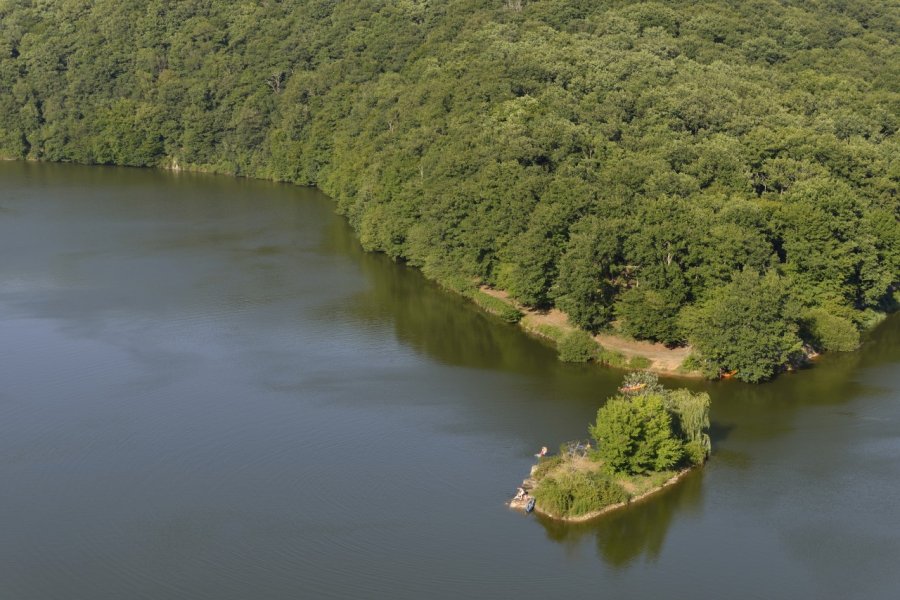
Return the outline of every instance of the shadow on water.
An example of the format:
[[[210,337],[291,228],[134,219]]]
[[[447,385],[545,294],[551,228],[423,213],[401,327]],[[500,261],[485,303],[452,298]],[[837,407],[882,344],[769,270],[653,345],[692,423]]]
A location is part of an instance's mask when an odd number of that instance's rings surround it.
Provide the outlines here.
[[[483,312],[466,299],[442,289],[415,269],[393,261],[385,255],[363,251],[352,229],[341,218],[330,222],[329,232],[323,239],[323,249],[351,257],[359,266],[369,285],[355,297],[339,308],[344,315],[364,324],[378,321],[392,324],[398,341],[445,364],[469,368],[532,373],[547,372],[555,361],[555,351],[548,345],[524,336],[519,329]]]
[[[97,216],[125,227],[121,235],[130,239],[131,228],[144,214],[153,228],[156,212],[167,214],[166,236],[147,235],[149,245],[139,250],[156,252],[213,247],[215,254],[184,265],[183,281],[166,269],[152,290],[141,283],[153,265],[144,264],[141,272],[116,271],[115,287],[102,289],[81,303],[77,323],[84,328],[121,304],[133,312],[158,310],[147,301],[155,293],[161,306],[176,306],[181,313],[209,307],[211,302],[266,305],[281,297],[301,295],[294,260],[313,260],[315,252],[337,258],[362,274],[363,286],[356,281],[322,300],[315,310],[334,314],[362,329],[373,328],[394,336],[400,346],[451,367],[472,370],[474,382],[460,383],[450,400],[458,411],[445,429],[481,430],[496,438],[500,432],[530,448],[539,440],[552,448],[568,439],[583,437],[602,400],[614,393],[625,372],[619,370],[559,363],[551,347],[480,311],[465,299],[446,292],[413,269],[394,263],[384,255],[365,253],[347,222],[333,214],[333,204],[318,192],[265,183],[201,176],[183,176],[179,178],[180,196],[160,194],[159,187],[172,184],[171,174],[74,168],[66,169],[65,187],[100,188],[114,176],[123,196],[147,195],[148,201],[98,205]],[[882,392],[861,380],[860,371],[900,361],[900,316],[895,315],[869,335],[859,352],[823,356],[814,368],[783,376],[765,385],[672,379],[666,385],[708,391],[712,397],[714,461],[737,471],[753,466],[770,443],[789,438],[805,408],[840,406],[862,395]],[[572,552],[592,542],[601,560],[616,568],[625,568],[642,558],[653,562],[662,552],[667,538],[678,520],[704,508],[704,480],[713,474],[700,471],[642,503],[578,526],[538,518],[547,538]],[[34,294],[24,295],[16,307],[32,316],[67,316],[73,300],[50,289],[43,304],[34,303]],[[265,208],[278,219],[264,220],[249,209],[254,195],[281,196]],[[315,251],[296,256],[296,248],[316,232]],[[191,195],[216,196],[221,193],[231,202],[189,202]],[[225,279],[197,288],[210,271],[225,273]],[[294,312],[274,312],[278,328],[288,326]],[[45,169],[40,166],[27,170],[28,177],[41,179]],[[254,330],[269,322],[255,315],[251,322]],[[85,210],[86,201],[60,210]],[[329,288],[328,273],[314,285]],[[526,473],[509,472],[509,485]],[[184,363],[183,357],[163,358],[172,363]],[[134,280],[133,291],[120,283]],[[306,208],[297,210],[298,198]]]
[[[576,368],[556,362],[553,350],[527,337],[520,330],[485,316],[463,300],[442,291],[408,269],[394,265],[383,256],[362,255],[361,262],[371,284],[354,305],[358,319],[388,319],[399,341],[448,365],[510,372],[540,379],[545,392],[541,407],[520,399],[515,407],[532,413],[531,423],[520,425],[525,432],[538,437],[551,431],[552,412],[562,410],[583,415],[577,426],[569,422],[567,431],[554,430],[549,445],[584,435],[584,428],[604,398],[612,395],[622,376],[622,371],[594,367]],[[713,460],[730,470],[744,472],[769,459],[760,450],[777,439],[790,446],[798,443],[793,435],[809,409],[842,406],[856,398],[882,391],[859,377],[860,370],[897,361],[899,321],[896,315],[870,334],[859,352],[822,356],[813,368],[783,375],[773,382],[755,386],[732,381],[714,383],[678,379],[665,381],[668,385],[709,391],[713,399],[711,434],[715,445]],[[575,525],[540,519],[548,538],[573,551],[592,539],[599,559],[615,568],[627,568],[638,560],[653,561],[660,555],[673,524],[702,508],[704,472],[700,472],[642,503],[587,524]],[[471,414],[496,410],[495,404],[467,403],[466,410]],[[556,393],[567,406],[546,401]]]
[[[548,538],[563,545],[573,551],[587,540],[594,539],[598,556],[611,565],[618,568],[625,567],[641,557],[652,561],[658,557],[664,545],[667,533],[676,514],[685,514],[698,511],[702,506],[702,491],[703,471],[697,471],[687,476],[676,485],[631,506],[600,517],[594,521],[582,524],[570,524],[538,516]]]
[[[526,397],[516,398],[513,410],[528,411],[543,430],[538,436],[550,434],[553,412],[563,410],[582,415],[578,426],[573,426],[571,417],[559,439],[549,436],[548,445],[585,435],[585,430],[604,398],[614,394],[625,372],[591,365],[570,365],[559,362],[552,347],[488,315],[464,299],[444,291],[414,270],[395,263],[385,256],[363,252],[349,227],[343,221],[334,221],[324,241],[327,251],[350,255],[359,264],[369,283],[365,290],[338,310],[363,324],[378,320],[390,324],[399,342],[448,365],[491,371],[509,372],[535,380],[537,402],[531,404]],[[599,558],[615,567],[624,567],[640,557],[654,559],[661,551],[669,528],[677,514],[687,514],[701,506],[703,473],[697,472],[687,477],[677,485],[633,506],[585,524],[568,524],[538,516],[548,538],[573,551],[589,539],[594,539]],[[468,412],[499,410],[495,403],[467,402]],[[716,438],[725,437],[735,426],[716,423]],[[554,396],[565,402],[565,410],[551,401]],[[684,386],[685,380],[668,381],[671,386]],[[546,418],[534,417],[547,410]]]
[[[625,372],[592,366],[577,367],[557,362],[553,349],[516,328],[486,315],[467,301],[444,291],[414,270],[392,262],[388,257],[362,252],[351,229],[341,220],[334,220],[325,241],[329,250],[352,256],[370,285],[341,310],[361,323],[379,321],[390,324],[398,341],[447,365],[513,373],[534,379],[545,395],[533,404],[521,398],[514,408],[532,411],[531,421],[548,433],[555,411],[564,410],[580,415],[584,428],[571,425],[578,420],[570,417],[566,431],[556,430],[547,445],[584,435],[584,429],[603,400],[614,393]],[[894,315],[868,335],[859,352],[823,355],[812,368],[785,374],[771,382],[755,386],[734,381],[710,382],[686,379],[665,379],[666,385],[708,391],[713,399],[711,436],[714,442],[714,460],[728,468],[744,472],[761,459],[758,449],[793,432],[803,409],[843,405],[860,396],[881,391],[860,379],[859,371],[900,360],[900,315]],[[585,524],[568,524],[539,517],[548,538],[573,551],[592,538],[601,560],[616,568],[624,568],[641,558],[653,561],[660,554],[673,522],[702,508],[705,471],[700,471],[644,502]],[[471,413],[496,409],[473,401],[466,409]],[[565,401],[565,409],[547,399],[555,396]]]
[[[733,435],[741,438],[762,441],[780,436],[793,430],[795,418],[802,409],[810,407],[838,406],[863,395],[877,394],[884,391],[860,378],[861,371],[900,361],[900,315],[893,315],[866,336],[863,346],[856,352],[827,354],[820,357],[812,367],[793,373],[787,373],[768,383],[756,385],[730,381],[724,382],[696,382],[689,386],[695,389],[706,389],[713,399],[712,412],[714,442],[724,442]]]

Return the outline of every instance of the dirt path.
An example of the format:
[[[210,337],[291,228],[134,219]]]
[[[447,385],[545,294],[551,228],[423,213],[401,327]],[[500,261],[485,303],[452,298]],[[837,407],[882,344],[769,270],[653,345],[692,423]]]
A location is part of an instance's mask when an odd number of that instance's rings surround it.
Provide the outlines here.
[[[685,376],[686,374],[677,370],[691,352],[691,347],[669,348],[661,344],[628,339],[607,333],[602,333],[593,337],[604,349],[616,352],[628,359],[635,357],[643,357],[651,361],[650,370],[664,374]],[[482,286],[482,292],[515,306],[524,314],[521,324],[525,329],[540,334],[540,325],[548,325],[567,332],[577,329],[569,323],[568,315],[556,308],[547,311],[537,311],[520,305],[510,298],[507,292]]]
[[[670,373],[675,373],[691,351],[690,347],[669,348],[661,344],[627,339],[608,334],[599,334],[593,337],[605,348],[621,353],[627,357],[642,356],[650,360],[654,371]]]

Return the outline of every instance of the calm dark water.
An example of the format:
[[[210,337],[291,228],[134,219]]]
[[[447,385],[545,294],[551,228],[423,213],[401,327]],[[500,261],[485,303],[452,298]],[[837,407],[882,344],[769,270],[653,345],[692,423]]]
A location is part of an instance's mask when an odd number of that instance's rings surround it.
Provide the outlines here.
[[[502,504],[527,472],[534,450],[586,435],[586,425],[622,377],[620,371],[558,364],[552,350],[380,256],[364,254],[331,203],[318,192],[261,182],[119,169],[0,163],[0,599],[488,598],[898,598],[900,586],[900,318],[891,318],[870,336],[860,353],[826,356],[818,367],[763,386],[690,383],[713,393],[715,455],[708,468],[649,502],[585,526],[563,526],[510,512]]]

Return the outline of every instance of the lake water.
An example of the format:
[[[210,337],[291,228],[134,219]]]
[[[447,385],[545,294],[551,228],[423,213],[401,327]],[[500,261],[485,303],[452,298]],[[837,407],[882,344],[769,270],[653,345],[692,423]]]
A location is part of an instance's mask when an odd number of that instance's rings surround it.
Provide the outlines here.
[[[526,474],[538,447],[587,436],[586,426],[623,377],[619,370],[559,364],[552,349],[434,286],[413,270],[363,252],[330,201],[315,190],[231,178],[63,165],[0,163],[0,599],[558,598],[900,598],[900,318],[887,319],[856,353],[825,356],[816,367],[760,386],[687,382],[713,396],[714,456],[707,467],[651,500],[587,525],[566,526],[509,511],[503,504]]]

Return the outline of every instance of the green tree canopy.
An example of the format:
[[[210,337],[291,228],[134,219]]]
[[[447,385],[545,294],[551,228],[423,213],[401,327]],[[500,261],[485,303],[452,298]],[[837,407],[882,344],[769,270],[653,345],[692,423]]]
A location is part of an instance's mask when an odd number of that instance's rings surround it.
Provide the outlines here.
[[[695,341],[712,365],[754,380],[770,376],[795,345],[797,331],[809,343],[846,348],[871,311],[892,307],[900,281],[900,98],[895,65],[900,64],[900,37],[894,0],[716,2],[711,0],[493,1],[302,0],[234,3],[221,0],[0,1],[0,157],[191,169],[317,185],[334,199],[368,250],[383,252],[445,282],[476,279],[508,291],[524,305],[565,310],[576,325],[593,332],[617,324],[634,337],[673,344]],[[743,322],[721,315],[719,337],[680,314],[715,313],[736,271],[779,274],[779,285],[801,305],[797,315],[786,314],[780,301],[752,318],[767,332],[753,337]],[[783,324],[781,338],[768,330]]]
[[[596,440],[600,457],[612,472],[640,473],[665,470],[676,465],[683,456],[683,447],[673,431],[671,415],[667,409],[663,395],[650,393],[628,398],[621,396],[610,399],[598,412],[596,422],[589,430],[592,437]]]
[[[638,474],[668,470],[687,461],[696,465],[706,459],[712,447],[708,433],[710,425],[709,415],[710,399],[707,393],[695,394],[686,389],[670,390],[659,384],[656,374],[640,370],[627,376],[620,387],[620,395],[609,399],[598,411],[596,421],[589,428],[589,432],[596,442],[598,455],[611,473]]]
[[[735,371],[737,377],[745,381],[755,382],[770,378],[801,349],[802,343],[797,334],[795,307],[786,280],[771,271],[762,276],[750,269],[735,274],[730,283],[712,291],[704,301],[684,312],[683,325],[689,339],[702,358],[719,371]]]

